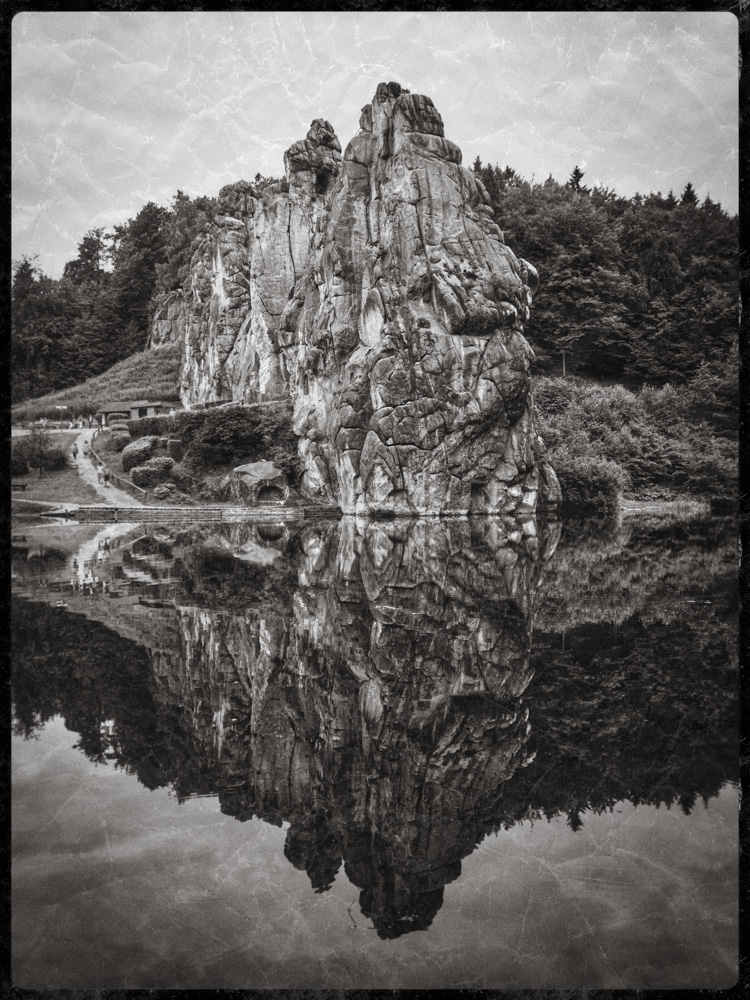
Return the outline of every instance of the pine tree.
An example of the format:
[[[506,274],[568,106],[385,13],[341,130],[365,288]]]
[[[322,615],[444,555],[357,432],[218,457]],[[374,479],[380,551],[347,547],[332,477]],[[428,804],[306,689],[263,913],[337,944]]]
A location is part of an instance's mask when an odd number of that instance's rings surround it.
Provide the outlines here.
[[[691,182],[688,182],[682,194],[680,202],[681,206],[694,207],[698,205],[698,198],[692,185]]]
[[[584,176],[584,172],[576,165],[566,185],[577,192],[583,193],[587,193],[587,188],[581,185],[581,181]]]

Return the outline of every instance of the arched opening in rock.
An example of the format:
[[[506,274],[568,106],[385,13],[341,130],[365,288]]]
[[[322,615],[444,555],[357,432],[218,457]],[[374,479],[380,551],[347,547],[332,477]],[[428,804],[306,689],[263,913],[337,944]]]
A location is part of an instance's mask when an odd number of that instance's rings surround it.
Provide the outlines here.
[[[258,525],[257,531],[260,538],[267,541],[276,541],[282,538],[284,533],[283,527],[278,525]]]
[[[284,503],[284,493],[279,487],[272,485],[263,486],[258,492],[257,497],[257,503]]]

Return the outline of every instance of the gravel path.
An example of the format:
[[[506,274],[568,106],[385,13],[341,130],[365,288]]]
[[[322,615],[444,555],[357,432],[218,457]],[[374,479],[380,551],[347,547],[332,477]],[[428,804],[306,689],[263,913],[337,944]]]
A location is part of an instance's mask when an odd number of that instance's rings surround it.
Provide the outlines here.
[[[84,451],[88,451],[93,431],[88,429],[79,434],[75,442],[79,452],[75,459],[71,458],[81,478],[95,489],[107,506],[116,507],[126,507],[131,508],[144,506],[139,500],[122,490],[111,485],[106,487],[98,482],[96,469],[90,456],[84,457]]]

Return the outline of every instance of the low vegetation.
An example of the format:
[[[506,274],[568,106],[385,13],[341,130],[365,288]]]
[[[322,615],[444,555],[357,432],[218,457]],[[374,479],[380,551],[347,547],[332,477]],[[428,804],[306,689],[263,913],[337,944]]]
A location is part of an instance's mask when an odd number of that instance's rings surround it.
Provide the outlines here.
[[[541,377],[535,381],[535,400],[540,418],[540,429],[548,449],[548,457],[559,477],[565,501],[583,507],[612,507],[620,496],[642,499],[667,499],[688,494],[732,499],[738,494],[737,453],[737,417],[739,402],[736,379],[718,364],[704,363],[690,382],[678,388],[668,385],[632,391],[620,385],[605,386],[578,378]]]
[[[276,402],[248,406],[230,405],[202,410],[177,412],[173,417],[166,416],[148,417],[130,421],[128,427],[132,440],[123,453],[123,463],[129,453],[155,455],[146,463],[140,458],[133,468],[134,483],[137,475],[146,486],[166,477],[187,493],[209,501],[225,501],[229,499],[228,472],[241,463],[269,460],[287,474],[291,483],[295,485],[299,477],[296,437],[293,432],[291,407],[288,403]],[[170,465],[167,473],[166,465],[179,457],[180,461]]]
[[[54,441],[49,433],[42,429],[34,429],[27,435],[12,440],[11,468],[11,476],[26,476],[32,469],[37,471],[40,476],[44,473],[64,469],[67,464],[67,458],[65,450],[65,441],[58,440]]]

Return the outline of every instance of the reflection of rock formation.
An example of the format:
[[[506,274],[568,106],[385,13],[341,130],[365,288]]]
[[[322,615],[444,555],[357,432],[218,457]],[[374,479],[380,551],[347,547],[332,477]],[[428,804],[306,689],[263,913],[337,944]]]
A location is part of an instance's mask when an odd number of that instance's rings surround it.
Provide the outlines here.
[[[540,545],[535,522],[358,522],[349,520],[309,528],[303,533],[299,583],[290,612],[241,617],[185,608],[180,615],[181,648],[176,656],[153,655],[155,672],[167,700],[182,711],[202,745],[201,754],[217,761],[222,809],[243,819],[255,813],[273,822],[290,821],[286,857],[307,872],[316,891],[329,886],[343,860],[348,877],[362,889],[361,906],[385,937],[428,925],[441,903],[443,886],[460,873],[460,861],[491,826],[498,786],[526,762],[527,713],[519,700],[529,682],[530,606],[540,567]]]
[[[728,644],[736,614],[736,571],[730,533],[722,525],[696,524],[673,553],[673,533],[651,529],[632,536],[622,578],[647,581],[638,601],[648,617],[593,606],[585,619],[583,602],[600,592],[608,542],[574,527],[567,544],[582,566],[593,566],[590,578],[567,590],[554,560],[543,576],[554,583],[562,631],[539,631],[540,568],[556,543],[556,528],[499,520],[359,522],[349,519],[299,528],[219,524],[176,531],[160,526],[132,544],[136,565],[165,571],[177,609],[146,611],[127,641],[113,631],[114,613],[102,598],[108,627],[39,603],[14,613],[14,697],[21,730],[30,734],[41,721],[61,712],[93,759],[116,759],[150,786],[171,784],[179,795],[218,793],[223,812],[244,820],[256,815],[273,824],[289,823],[285,855],[323,892],[342,867],[360,891],[360,905],[385,937],[428,925],[441,903],[443,886],[459,875],[461,860],[487,832],[529,817],[564,814],[575,827],[584,809],[608,809],[620,800],[678,804],[686,811],[736,776],[736,680]],[[684,572],[691,559],[699,569],[693,580]],[[531,618],[535,619],[534,651],[529,657]]]

